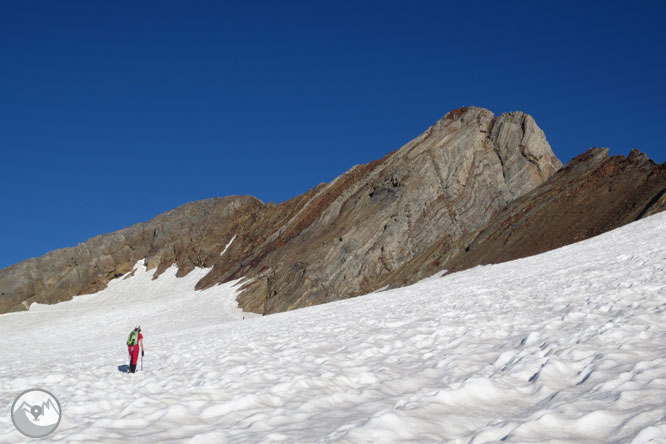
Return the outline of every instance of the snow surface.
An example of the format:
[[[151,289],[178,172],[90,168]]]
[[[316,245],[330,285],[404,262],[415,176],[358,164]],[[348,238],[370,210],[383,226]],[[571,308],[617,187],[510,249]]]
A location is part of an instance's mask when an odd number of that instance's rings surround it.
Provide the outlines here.
[[[196,293],[193,285],[209,270],[197,270],[178,280],[172,268],[156,280],[138,263],[133,276],[115,280],[102,292],[52,306],[34,305],[29,312],[0,315],[0,443],[30,442],[12,427],[9,410],[15,397],[27,388],[40,387],[58,396],[64,416],[57,430],[42,442],[65,443],[441,443],[666,443],[666,214],[660,214],[590,240],[538,256],[499,265],[479,267],[444,277],[433,277],[409,287],[267,317],[245,315],[236,308],[234,282]],[[127,363],[126,336],[137,323],[143,326],[146,350],[143,371],[133,375],[120,373],[116,367]]]
[[[220,254],[220,256],[223,256],[231,245],[236,238],[238,236],[235,234],[227,244],[224,249]]]

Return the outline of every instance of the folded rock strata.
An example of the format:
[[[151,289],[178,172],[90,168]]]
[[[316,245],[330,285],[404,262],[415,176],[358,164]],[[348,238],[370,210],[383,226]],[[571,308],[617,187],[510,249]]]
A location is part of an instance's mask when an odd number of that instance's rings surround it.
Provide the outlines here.
[[[110,234],[98,236],[78,246],[59,250],[0,270],[0,312],[26,309],[32,302],[53,303],[102,289],[110,280],[125,275],[141,259],[157,276],[175,263],[182,277],[197,266],[212,268],[197,288],[205,288],[233,279],[244,278],[238,302],[246,310],[267,314],[365,294],[383,287],[406,284],[446,268],[453,271],[480,263],[496,262],[535,253],[583,238],[664,209],[664,170],[636,152],[628,158],[610,158],[599,150],[587,153],[563,168],[551,149],[543,132],[529,115],[519,112],[496,115],[482,108],[469,107],[450,112],[420,136],[384,158],[367,164],[356,166],[338,178],[279,205],[265,204],[250,196],[235,196],[192,202],[148,221]]]

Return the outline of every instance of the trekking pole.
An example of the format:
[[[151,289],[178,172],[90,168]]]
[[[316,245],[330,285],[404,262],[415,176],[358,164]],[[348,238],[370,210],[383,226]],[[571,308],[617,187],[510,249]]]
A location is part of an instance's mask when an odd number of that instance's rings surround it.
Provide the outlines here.
[[[143,353],[142,351],[141,360],[141,371],[143,371]]]

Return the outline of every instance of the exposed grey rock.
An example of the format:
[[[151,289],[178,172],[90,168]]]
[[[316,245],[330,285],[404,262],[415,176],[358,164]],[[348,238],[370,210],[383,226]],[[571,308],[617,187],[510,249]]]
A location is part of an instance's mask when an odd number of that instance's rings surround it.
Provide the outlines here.
[[[469,107],[450,112],[423,134],[383,159],[355,167],[335,180],[279,205],[266,205],[251,197],[235,197],[194,202],[159,216],[149,222],[94,238],[74,248],[59,250],[0,271],[0,312],[23,309],[33,301],[51,303],[100,290],[112,279],[128,272],[136,261],[143,259],[158,274],[174,263],[179,266],[179,275],[184,275],[197,266],[213,267],[211,271],[197,286],[203,288],[234,278],[247,278],[239,302],[244,309],[264,313],[272,313],[367,293],[382,286],[407,263],[436,244],[451,249],[467,236],[485,225],[512,201],[546,181],[561,165],[553,154],[543,133],[528,115],[521,113],[509,113],[496,118],[488,109]],[[234,235],[235,241],[224,255],[219,255]]]
[[[544,181],[554,174],[562,165],[552,152],[543,132],[536,124],[532,117],[519,111],[502,115],[497,119],[491,131],[490,138],[493,143],[503,165],[507,179],[506,184],[512,197],[518,197],[531,189],[532,184],[536,181]]]
[[[52,303],[68,300],[75,295],[93,293],[103,289],[110,280],[121,276],[131,270],[136,262],[145,258],[150,268],[156,268],[157,274],[176,262],[183,273],[197,266],[205,266],[224,248],[220,244],[237,223],[241,223],[264,205],[252,197],[230,197],[222,199],[213,199],[190,203],[159,216],[147,223],[141,223],[114,233],[98,236],[74,247],[52,251],[39,258],[26,260],[0,271],[0,313],[26,309],[33,302]]]
[[[245,308],[268,313],[354,296],[375,290],[408,261],[439,240],[452,245],[465,235],[483,226],[513,199],[541,184],[561,165],[552,153],[543,133],[523,113],[513,113],[496,119],[489,110],[471,107],[451,112],[422,135],[382,160],[356,168],[320,189],[291,220],[311,219],[296,236],[286,239],[283,245],[268,252],[247,274],[251,278],[239,300]],[[501,125],[493,139],[492,130],[498,121]]]
[[[453,247],[445,242],[435,243],[391,276],[389,286],[400,286],[412,283],[445,269],[452,272],[484,264],[503,262],[537,254],[587,239],[666,209],[666,165],[657,165],[640,152],[633,150],[628,157],[620,156],[608,157],[608,149],[594,148],[572,160],[545,183],[510,203],[507,209],[500,212],[484,227],[463,238]]]

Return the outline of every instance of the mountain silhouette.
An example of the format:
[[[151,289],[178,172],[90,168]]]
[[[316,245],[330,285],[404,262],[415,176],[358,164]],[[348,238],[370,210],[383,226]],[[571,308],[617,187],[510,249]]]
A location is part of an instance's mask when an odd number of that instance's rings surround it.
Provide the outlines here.
[[[46,416],[46,410],[53,409],[58,416],[60,411],[57,405],[53,403],[51,397],[47,400],[40,405],[36,404],[31,405],[24,401],[22,403],[18,408],[29,413],[31,412],[33,407],[36,405],[40,407],[42,414],[39,416]]]
[[[54,404],[50,398],[40,405],[38,404],[31,405],[24,401],[12,414],[12,419],[16,427],[19,431],[27,436],[37,438],[45,436],[55,430],[60,421],[60,412],[56,404]],[[40,424],[31,419],[31,409],[36,405],[40,406],[43,412],[36,421],[41,423],[43,420],[50,419],[47,424]],[[55,413],[55,415],[51,414],[47,416],[46,411]]]

